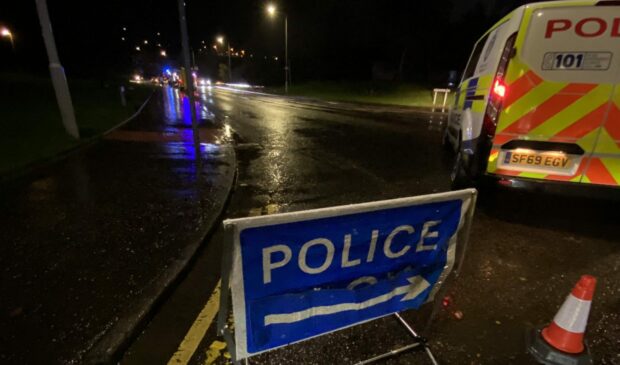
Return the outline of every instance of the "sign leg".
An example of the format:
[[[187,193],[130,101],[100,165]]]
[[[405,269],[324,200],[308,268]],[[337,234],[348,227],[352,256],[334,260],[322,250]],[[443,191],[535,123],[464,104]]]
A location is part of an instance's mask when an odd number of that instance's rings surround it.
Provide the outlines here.
[[[399,313],[395,313],[396,318],[397,318],[414,338],[415,339],[421,343],[430,359],[433,364],[434,365],[438,365],[438,364],[435,358],[430,349],[426,344],[426,339],[420,337],[409,323],[405,321]]]
[[[222,262],[221,285],[220,306],[218,316],[217,331],[219,335],[223,337],[227,345],[233,361],[236,365],[241,365],[236,359],[236,348],[232,331],[231,330],[228,325],[228,317],[230,313],[229,302],[230,304],[230,278],[232,267],[233,243],[233,233],[231,228],[225,226],[224,252]]]
[[[417,348],[422,346],[433,365],[438,365],[437,361],[429,347],[426,344],[426,339],[418,335],[418,334],[413,328],[399,313],[395,313],[394,315],[413,337],[415,342],[406,346],[396,349],[356,363],[356,365],[366,365],[371,364],[384,359],[392,357]]]
[[[371,364],[376,362],[387,358],[392,357],[405,352],[416,348],[422,345],[420,344],[422,343],[414,343],[403,347],[374,357],[357,363],[354,365],[364,365]]]

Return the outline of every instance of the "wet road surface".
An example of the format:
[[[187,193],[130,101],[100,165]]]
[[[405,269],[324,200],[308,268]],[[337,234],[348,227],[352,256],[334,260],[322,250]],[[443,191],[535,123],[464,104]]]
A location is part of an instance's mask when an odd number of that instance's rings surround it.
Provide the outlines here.
[[[429,308],[404,314],[417,328],[423,328],[440,363],[455,364],[528,364],[533,362],[525,352],[525,332],[528,326],[542,326],[549,322],[581,274],[594,274],[599,280],[589,322],[588,337],[591,351],[597,364],[620,364],[620,238],[618,234],[617,202],[560,197],[510,191],[494,193],[476,213],[469,248],[460,278],[449,286],[450,306],[440,312],[432,326],[425,328]],[[380,108],[376,111],[354,105],[304,102],[217,89],[208,105],[218,121],[235,131],[238,166],[238,181],[225,216],[241,217],[395,198],[448,190],[451,156],[440,148],[441,118],[432,114],[402,109]],[[125,364],[167,363],[177,349],[217,286],[223,241],[218,231],[206,244],[192,270],[123,358]],[[392,316],[251,358],[251,364],[319,364],[352,363],[410,343],[409,335]],[[175,359],[175,363],[226,363],[213,323],[205,334],[190,344],[189,361]],[[410,353],[388,360],[390,364],[428,363],[421,353]]]
[[[205,236],[205,226],[221,212],[233,181],[235,165],[233,151],[219,140],[226,139],[226,131],[203,120],[201,130],[204,143],[201,147],[202,164],[198,166],[188,121],[178,111],[183,108],[182,98],[177,91],[169,89],[155,94],[139,116],[100,142],[71,154],[68,158],[9,182],[0,185],[0,289],[0,364],[43,364],[105,361],[109,349],[123,342],[136,324],[143,320],[150,307],[164,287],[168,286],[193,255]]]

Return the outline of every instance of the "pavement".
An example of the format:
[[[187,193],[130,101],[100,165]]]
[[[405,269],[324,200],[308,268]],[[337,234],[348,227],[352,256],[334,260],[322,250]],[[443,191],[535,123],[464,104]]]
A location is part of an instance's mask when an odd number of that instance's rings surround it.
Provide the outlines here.
[[[205,237],[216,222],[225,205],[234,180],[236,166],[231,133],[215,122],[208,108],[208,93],[201,93],[199,108],[201,144],[199,157],[193,148],[188,100],[176,90],[162,89],[156,93],[143,111],[133,120],[100,141],[73,153],[67,158],[0,185],[0,266],[1,270],[0,319],[0,364],[109,363],[149,318],[165,293],[170,289],[199,249]]]
[[[532,364],[533,360],[525,351],[525,335],[528,327],[547,325],[581,274],[593,274],[599,279],[588,327],[587,339],[595,364],[620,364],[620,238],[618,234],[617,203],[612,201],[544,195],[513,191],[498,191],[477,208],[465,262],[459,278],[446,286],[451,301],[428,327],[429,307],[404,313],[404,317],[426,336],[440,364]],[[449,173],[453,157],[440,147],[444,115],[411,110],[365,111],[354,106],[291,99],[215,88],[209,106],[217,121],[232,131],[238,163],[237,182],[224,216],[228,218],[261,215],[410,196],[450,190]],[[223,364],[228,362],[227,350],[215,332],[213,318],[218,308],[221,253],[225,243],[222,232],[218,230],[209,239],[186,275],[121,359],[122,364]],[[392,316],[381,319],[262,354],[250,359],[251,364],[330,364],[353,363],[412,342],[407,332]],[[422,352],[409,352],[383,362],[387,364],[430,363]]]

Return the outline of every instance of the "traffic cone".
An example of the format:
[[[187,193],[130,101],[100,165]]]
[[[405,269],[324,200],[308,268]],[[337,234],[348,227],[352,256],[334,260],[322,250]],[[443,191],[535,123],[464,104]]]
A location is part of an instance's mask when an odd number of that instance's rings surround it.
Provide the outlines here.
[[[528,347],[528,351],[542,363],[551,365],[562,364],[590,364],[591,360],[584,343],[584,336],[596,283],[596,278],[589,275],[583,275],[563,304],[554,318],[552,323],[541,331],[537,330],[530,334]]]

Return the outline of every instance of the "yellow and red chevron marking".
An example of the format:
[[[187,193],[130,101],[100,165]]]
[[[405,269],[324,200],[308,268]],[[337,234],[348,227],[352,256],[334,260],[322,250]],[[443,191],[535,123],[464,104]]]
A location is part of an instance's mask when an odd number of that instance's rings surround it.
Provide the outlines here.
[[[582,182],[587,183],[607,185],[620,185],[620,86],[616,86],[616,90],[608,107],[607,116],[604,125],[600,128],[594,155],[590,160],[590,164],[586,171]]]
[[[613,159],[593,157],[589,161],[590,163],[585,173],[586,181],[582,182],[596,184],[617,186],[620,181],[618,174],[612,174],[613,170],[617,171],[620,166],[618,158],[611,158]]]
[[[509,86],[509,92],[506,97],[503,103],[503,108],[508,108],[517,100],[526,94],[535,87],[539,85],[543,80],[537,75],[533,71],[529,71],[515,81]]]
[[[550,138],[551,141],[560,141],[570,139],[580,139],[599,127],[606,116],[608,108],[608,103],[604,103],[572,124],[563,129]]]
[[[581,182],[610,185],[620,185],[620,87],[616,87],[616,91],[610,101],[610,96],[614,87],[612,84],[593,84],[552,82],[546,81],[517,60],[505,78],[510,81],[497,128],[497,133],[493,140],[494,148],[489,157],[487,173],[548,180]],[[500,146],[514,139],[520,139],[576,143],[584,149],[585,155],[574,175],[568,176],[497,169],[497,161]]]
[[[535,107],[530,107],[527,113],[508,125],[503,126],[501,133],[520,134],[529,134],[536,128],[546,122],[566,108],[580,99],[587,93],[593,90],[598,85],[592,84],[568,84],[555,94]]]

